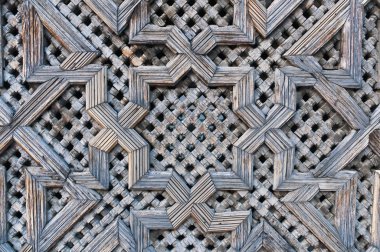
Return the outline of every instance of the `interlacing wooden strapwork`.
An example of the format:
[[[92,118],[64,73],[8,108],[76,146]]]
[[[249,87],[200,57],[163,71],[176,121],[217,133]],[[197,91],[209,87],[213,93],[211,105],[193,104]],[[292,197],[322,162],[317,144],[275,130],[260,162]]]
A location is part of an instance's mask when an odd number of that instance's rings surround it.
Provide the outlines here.
[[[373,73],[378,64],[378,31],[380,2],[376,0],[231,0],[170,0],[156,1],[130,0],[27,0],[19,2],[0,3],[0,35],[5,38],[0,42],[0,88],[0,128],[0,251],[235,251],[380,251],[380,174],[375,156],[380,157],[380,102],[373,90],[379,88]],[[329,41],[335,41],[340,32],[340,58],[336,69],[325,69],[319,56]],[[308,152],[317,153],[319,141],[328,142],[312,166],[300,168],[296,165],[307,161]],[[297,124],[314,120],[309,132],[297,133]],[[230,165],[211,151],[230,151]],[[191,123],[186,124],[186,113],[176,114],[176,106],[178,111],[189,110]],[[302,95],[303,103],[299,103],[299,93],[306,89],[316,95]],[[304,109],[319,115],[311,118],[309,114],[298,115]],[[198,168],[186,164],[185,153]],[[220,120],[226,127],[215,127],[215,120]],[[210,160],[222,160],[216,169]],[[154,60],[149,59],[149,49],[156,53]],[[230,140],[223,142],[226,134],[235,134]],[[167,123],[179,120],[177,129]],[[375,11],[362,12],[366,4]],[[327,135],[338,130],[336,140]],[[218,26],[212,17],[223,19]],[[165,88],[179,91],[160,93]],[[318,125],[320,119],[325,121],[321,130]],[[157,168],[153,164],[162,161],[163,166]],[[266,94],[259,88],[268,85]],[[186,99],[200,102],[186,104]],[[359,91],[367,93],[358,98]],[[219,91],[204,92],[207,88]],[[334,43],[332,51],[339,50]],[[216,155],[209,159],[203,155]]]

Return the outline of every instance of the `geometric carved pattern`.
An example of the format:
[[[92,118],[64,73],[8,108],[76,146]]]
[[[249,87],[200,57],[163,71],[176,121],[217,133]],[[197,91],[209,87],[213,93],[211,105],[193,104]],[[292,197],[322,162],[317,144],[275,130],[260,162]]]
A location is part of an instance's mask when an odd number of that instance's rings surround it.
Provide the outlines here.
[[[371,0],[346,0],[330,1],[331,6],[295,40],[286,42],[280,56],[288,61],[281,66],[273,67],[274,74],[272,106],[265,112],[257,105],[255,81],[266,77],[255,69],[256,63],[242,66],[218,66],[208,55],[221,46],[235,46],[257,47],[261,42],[264,46],[294,11],[309,4],[307,0],[284,1],[276,0],[268,4],[258,0],[233,0],[233,20],[223,27],[210,24],[205,27],[190,40],[177,25],[166,25],[151,20],[151,3],[144,1],[85,0],[79,1],[24,0],[19,11],[22,22],[22,79],[28,90],[19,107],[14,109],[6,95],[0,97],[0,154],[14,143],[29,155],[33,162],[22,164],[25,181],[25,226],[27,238],[20,251],[55,251],[83,247],[82,251],[155,251],[150,233],[170,230],[177,233],[191,217],[200,233],[197,239],[226,234],[230,235],[230,244],[215,250],[252,251],[305,251],[302,235],[297,240],[292,233],[295,227],[286,222],[297,223],[304,232],[308,232],[316,247],[310,246],[306,250],[357,251],[356,236],[358,189],[362,178],[358,179],[358,171],[344,169],[368,147],[376,155],[380,156],[380,108],[376,107],[368,114],[358,103],[351,90],[365,88],[366,77],[362,75],[363,63],[363,37],[370,36],[363,31],[364,7]],[[233,87],[230,111],[249,127],[229,148],[233,155],[231,167],[223,171],[206,170],[190,187],[174,168],[156,171],[151,169],[150,144],[135,128],[152,109],[151,92],[153,88],[177,88],[179,82],[190,73],[195,74],[209,89]],[[352,129],[323,160],[308,172],[299,172],[295,167],[296,145],[282,129],[298,110],[296,91],[305,87],[313,88],[322,98]],[[32,124],[73,85],[85,86],[85,110],[101,129],[96,136],[81,143],[88,146],[88,165],[79,171],[63,158],[48,140],[36,133]],[[127,82],[118,85],[128,91],[116,99],[124,101],[121,110],[112,105],[115,98],[109,97],[110,85],[116,85],[113,76],[124,75],[112,69],[123,63],[110,62],[111,68],[101,65],[97,57],[112,54],[138,58],[138,50],[130,54],[128,46],[137,48],[160,45],[171,51],[173,56],[163,60],[164,65],[128,65]],[[0,166],[0,251],[14,251],[8,236],[9,224],[8,215],[9,165]],[[380,173],[377,167],[371,175],[373,179],[371,200],[370,243],[364,248],[371,252],[380,250]],[[339,32],[341,32],[341,58],[337,69],[324,70],[314,55]],[[268,168],[267,173],[273,173],[273,180],[266,177],[260,183],[271,184],[266,189],[274,198],[255,197],[260,191],[255,175],[260,169],[253,164],[266,163],[266,156],[254,157],[264,147],[273,153],[273,166]],[[57,65],[46,65],[45,46],[45,30],[64,48],[63,58]],[[51,218],[49,206],[49,188],[63,188],[68,198]],[[314,204],[316,196],[326,192],[332,193],[334,209],[329,213],[334,218],[328,218],[323,210]],[[174,12],[172,5],[185,6],[180,0],[168,0],[161,3],[178,23],[186,10],[179,8]],[[128,45],[113,52],[99,44],[114,36],[123,37]],[[0,40],[0,86],[8,87],[9,73],[3,74],[3,65],[11,64],[3,60],[6,45]],[[257,212],[277,215],[281,206],[290,220],[257,217]],[[76,225],[85,220],[91,222],[85,235],[72,234]],[[126,202],[123,216],[114,207],[115,201]],[[66,243],[58,249],[57,244],[68,239],[67,235],[75,237],[75,244]],[[94,27],[92,22],[111,30],[106,36]],[[216,199],[219,203],[210,203],[216,195],[234,195],[227,199]],[[115,158],[126,163],[124,167],[115,167],[111,160]],[[90,14],[80,19],[73,17],[73,12],[81,16],[82,8]],[[255,209],[251,201],[259,202],[268,208]],[[100,204],[108,205],[108,213],[97,208]],[[210,0],[207,4],[217,10],[219,5]],[[125,151],[114,156],[116,145]],[[141,207],[143,201],[154,202],[147,207]],[[188,0],[186,6],[195,6],[195,0]],[[227,16],[222,9],[216,14],[209,15]],[[114,181],[125,181],[124,186],[115,185]],[[155,9],[155,16],[161,16],[160,10]],[[185,238],[171,237],[171,242]],[[191,8],[186,15],[195,16]],[[1,18],[0,35],[4,32]],[[166,248],[171,251],[174,247],[170,243]],[[205,16],[199,8],[197,16]],[[169,95],[169,99],[185,99]],[[7,28],[6,33],[18,33]],[[200,5],[206,6],[203,0],[198,0]],[[243,53],[231,57],[245,57]],[[262,54],[264,60],[271,56]],[[187,250],[195,247],[188,244]]]

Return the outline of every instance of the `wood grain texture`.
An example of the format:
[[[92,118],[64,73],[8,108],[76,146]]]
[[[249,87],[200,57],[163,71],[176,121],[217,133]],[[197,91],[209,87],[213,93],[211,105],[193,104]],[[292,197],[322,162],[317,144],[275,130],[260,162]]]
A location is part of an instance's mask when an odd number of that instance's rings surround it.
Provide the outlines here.
[[[258,32],[264,37],[266,37],[276,28],[282,23],[287,16],[295,10],[295,8],[299,6],[304,0],[278,0],[272,1],[269,7],[265,8],[262,3],[258,0],[249,1],[249,13],[253,21],[253,23]]]
[[[182,250],[172,245],[180,239],[199,250],[206,249],[211,236],[219,244],[228,244],[230,251],[305,251],[305,245],[320,244],[332,251],[358,251],[357,241],[371,237],[366,248],[368,252],[380,250],[379,200],[380,176],[378,171],[373,171],[373,185],[368,185],[369,177],[361,171],[345,171],[362,154],[380,155],[380,109],[375,98],[366,94],[380,86],[367,76],[362,79],[364,47],[372,33],[362,27],[372,18],[363,14],[363,7],[370,0],[341,0],[309,6],[312,2],[298,0],[272,1],[267,7],[260,0],[208,1],[141,1],[89,0],[75,1],[26,0],[20,9],[1,6],[0,11],[7,10],[8,16],[18,16],[14,20],[0,19],[8,25],[21,17],[22,33],[18,43],[0,44],[0,59],[4,58],[3,46],[22,51],[22,57],[3,62],[13,69],[2,76],[3,65],[0,61],[0,87],[4,76],[7,80],[5,90],[0,98],[0,152],[4,161],[0,165],[0,251],[14,251],[11,235],[26,237],[26,242],[17,251],[30,251],[155,251],[155,246],[165,250]],[[157,138],[145,130],[158,131],[167,127],[166,123],[146,125],[144,119],[151,117],[160,121],[160,117],[171,113],[174,121],[180,116],[169,109],[180,99],[187,101],[198,98],[203,112],[226,118],[227,133],[219,126],[205,143],[190,150],[188,140],[177,140],[174,133],[163,130]],[[336,139],[321,140],[322,134],[335,132],[300,132],[288,125],[301,118],[306,125],[307,115],[299,115],[302,103],[319,116],[319,112],[297,94],[307,88],[319,94],[309,98],[337,115],[325,124],[333,124],[341,119],[349,131],[337,130],[345,136],[335,145]],[[336,69],[324,69],[315,54],[340,31],[341,35],[340,59]],[[322,147],[323,156],[314,155],[322,161],[301,171],[299,154],[322,142],[329,147]],[[181,89],[181,84],[188,77],[193,83],[192,74],[202,96],[182,93],[161,99],[165,88]],[[357,210],[361,215],[361,194],[372,187],[372,220],[358,221]],[[49,220],[49,205],[58,201],[49,193],[51,189],[62,189],[69,198]],[[315,203],[314,198],[323,193],[332,193],[335,212],[331,213]],[[198,163],[196,169],[188,168],[178,155],[183,150]],[[227,25],[199,25],[204,15],[211,24],[213,16],[228,20]],[[196,139],[198,133],[211,134],[210,121],[193,121],[205,127],[189,135]],[[161,161],[152,139],[173,159]],[[212,163],[197,157],[204,155],[213,155],[208,146],[218,149]],[[82,169],[71,164],[76,152],[80,152]],[[25,190],[15,193],[16,183],[25,177]],[[234,135],[234,141],[228,144],[219,139],[226,134]],[[44,45],[50,36],[45,31],[49,31],[53,39],[48,46],[60,49],[52,52]],[[22,197],[26,202],[25,210],[15,211],[13,204],[22,205]],[[18,37],[16,29],[7,28],[6,36]],[[57,109],[75,115],[65,123],[67,115],[58,115]],[[207,108],[201,99],[213,99],[213,108]],[[205,96],[204,89],[213,89],[218,95]],[[19,231],[22,217],[26,219],[24,234]],[[44,57],[49,53],[58,58],[53,63]],[[186,177],[188,169],[195,182],[190,185]],[[184,123],[176,131],[192,131]],[[182,16],[195,19],[181,22],[185,28],[178,25]],[[193,29],[194,37],[189,39],[186,29]],[[367,95],[367,99],[358,96],[357,89]],[[367,52],[365,58],[372,62],[373,55]],[[22,75],[17,76],[18,64],[22,67]],[[196,238],[184,236],[190,233],[197,233]],[[230,151],[231,158],[219,152]],[[161,239],[152,242],[153,233]],[[148,54],[157,54],[152,62]],[[306,146],[300,151],[299,140]],[[242,124],[238,131],[234,122]],[[214,249],[224,251],[224,245]],[[302,141],[303,134],[311,136]]]

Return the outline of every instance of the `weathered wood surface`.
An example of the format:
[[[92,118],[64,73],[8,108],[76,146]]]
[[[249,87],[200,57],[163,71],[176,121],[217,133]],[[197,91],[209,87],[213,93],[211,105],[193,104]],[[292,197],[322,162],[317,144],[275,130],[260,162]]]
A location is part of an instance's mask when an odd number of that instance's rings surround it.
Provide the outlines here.
[[[283,29],[295,29],[281,26],[298,9],[296,20],[305,6],[302,0],[274,0],[267,7],[264,0],[240,0],[223,3],[208,1],[141,1],[90,0],[76,1],[25,0],[18,10],[0,7],[0,14],[16,12],[21,19],[20,58],[8,64],[11,68],[22,62],[22,81],[2,74],[6,43],[0,42],[0,87],[7,78],[9,88],[0,99],[0,152],[6,159],[10,148],[20,148],[14,156],[22,163],[14,167],[14,157],[0,164],[0,251],[155,251],[155,247],[182,250],[171,245],[177,241],[181,244],[194,239],[199,251],[206,250],[205,243],[184,235],[192,233],[187,221],[192,220],[200,238],[211,235],[215,241],[226,233],[231,234],[227,245],[209,249],[240,251],[303,251],[325,247],[331,251],[361,251],[357,225],[368,241],[367,252],[380,251],[380,177],[378,169],[365,177],[360,169],[346,170],[364,151],[380,156],[380,108],[375,104],[369,110],[359,103],[352,90],[373,91],[379,84],[373,84],[370,88],[363,75],[363,26],[367,17],[362,10],[369,0],[341,0],[333,2],[304,32],[295,31],[297,39],[284,39],[286,46],[276,49],[274,45]],[[302,110],[297,92],[307,88],[314,91],[322,97],[319,102],[341,117],[350,130],[313,168],[303,173],[297,166],[299,143],[286,132],[289,122]],[[232,123],[226,133],[208,121],[193,121],[205,126],[193,133],[180,112],[191,111],[194,101],[199,102],[203,114],[214,113],[219,117],[234,115],[245,124],[244,132],[237,134]],[[179,22],[182,16],[198,15],[193,19],[201,19],[201,15],[232,16],[231,22],[223,26],[205,25],[190,39],[182,26],[164,23],[165,15]],[[229,166],[222,169],[199,158],[196,168],[181,163],[179,154],[183,149],[191,157],[193,149],[201,155],[215,155],[207,149],[225,147],[233,157]],[[316,55],[340,31],[341,35],[340,59],[335,69],[324,69]],[[158,45],[171,51],[166,63],[154,65],[129,62],[140,58],[138,51],[144,49],[141,58],[149,57],[143,53]],[[162,93],[162,97],[153,91],[168,88],[177,89],[192,72],[200,84],[198,96],[180,91],[176,97]],[[73,124],[77,119],[69,118],[70,123],[40,123],[41,119],[50,121],[45,112],[55,106],[63,111],[80,110],[76,115],[81,125]],[[360,192],[373,188],[368,196],[372,220],[365,220],[369,227],[362,228],[358,217],[361,201]],[[144,126],[144,121],[152,112],[159,122],[165,115],[185,122],[169,134],[167,122]],[[173,155],[173,166],[157,154],[155,147],[141,132],[147,130],[162,133],[156,141],[168,156]],[[12,214],[24,216],[24,232],[18,231],[25,241],[19,249],[14,249],[14,233],[23,227],[10,221],[8,215],[15,219]],[[314,199],[325,192],[333,194],[331,213],[316,205]],[[85,168],[73,167],[70,156],[64,154],[66,149],[74,153],[81,151]],[[49,35],[52,42],[61,46],[54,57],[61,59],[52,62],[46,55],[51,53],[45,44]],[[232,90],[229,105],[224,92],[218,97],[204,95],[205,88]],[[266,88],[272,93],[271,104],[265,109],[262,89],[269,77],[274,82]],[[189,138],[196,138],[199,143],[203,141],[198,134],[210,134],[208,147],[191,146]],[[232,67],[215,61],[214,53],[222,60],[222,48],[231,52],[227,60],[236,61]],[[322,135],[332,133],[315,131],[305,144],[320,144]],[[229,145],[211,134],[215,130],[221,139],[225,133],[236,135],[236,140]],[[25,180],[20,198],[15,199],[16,181]],[[197,178],[191,187],[183,176],[184,169]],[[58,188],[68,195],[67,202],[49,191]],[[187,107],[170,109],[181,99],[190,101]],[[202,99],[214,99],[215,109],[206,108]],[[163,160],[161,170],[152,165],[152,159]],[[224,13],[220,8],[230,3],[234,11]],[[84,92],[67,93],[72,87],[83,87]],[[72,127],[80,137],[69,140]],[[239,62],[250,57],[257,58],[249,64]],[[176,132],[189,135],[181,140],[175,137]],[[272,76],[265,77],[265,68],[272,68]],[[262,50],[247,53],[242,47]],[[129,65],[126,72],[119,70],[123,64]],[[209,12],[194,14],[192,8]],[[68,117],[55,111],[57,118]],[[372,181],[372,185],[363,185],[365,180]],[[162,100],[163,104],[154,103],[156,98]],[[26,207],[18,206],[23,198]],[[195,27],[187,20],[188,29]],[[39,126],[47,129],[42,132],[37,130]],[[264,148],[268,153],[257,155]],[[52,217],[51,208],[58,210]],[[86,127],[94,135],[86,134]]]

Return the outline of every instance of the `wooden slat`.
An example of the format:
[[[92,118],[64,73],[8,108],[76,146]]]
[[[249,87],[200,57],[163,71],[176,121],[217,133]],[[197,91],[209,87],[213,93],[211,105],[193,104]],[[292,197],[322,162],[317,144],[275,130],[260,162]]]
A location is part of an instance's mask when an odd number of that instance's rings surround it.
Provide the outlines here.
[[[380,171],[378,170],[374,172],[374,181],[373,190],[372,219],[371,236],[371,240],[372,244],[378,248],[380,247]]]
[[[35,160],[44,168],[49,171],[57,173],[63,179],[65,179],[70,171],[70,169],[66,162],[47,144],[45,142],[38,134],[34,132],[32,128],[28,127],[19,127],[14,134],[14,138],[17,143]]]
[[[96,51],[93,45],[89,42],[86,39],[55,7],[49,0],[29,0],[33,5],[37,11],[40,18],[45,27],[49,30],[49,32],[69,50],[72,52],[94,52]]]
[[[23,51],[24,49],[23,58],[23,75],[24,81],[32,75],[36,68],[43,64],[44,59],[43,36],[43,27],[39,17],[35,9],[32,5],[30,1],[24,1],[22,16],[22,33]]]
[[[357,173],[353,171],[351,172],[347,171],[347,172],[341,174],[347,179],[347,183],[340,189],[336,192],[335,205],[335,209],[339,209],[335,213],[335,225],[341,238],[343,244],[348,248],[352,247],[356,239],[355,235],[356,213],[356,206],[357,178]]]
[[[6,243],[8,241],[8,237],[7,230],[8,232],[7,225],[7,213],[6,215],[7,209],[7,180],[6,171],[5,167],[0,167],[0,244]]]

